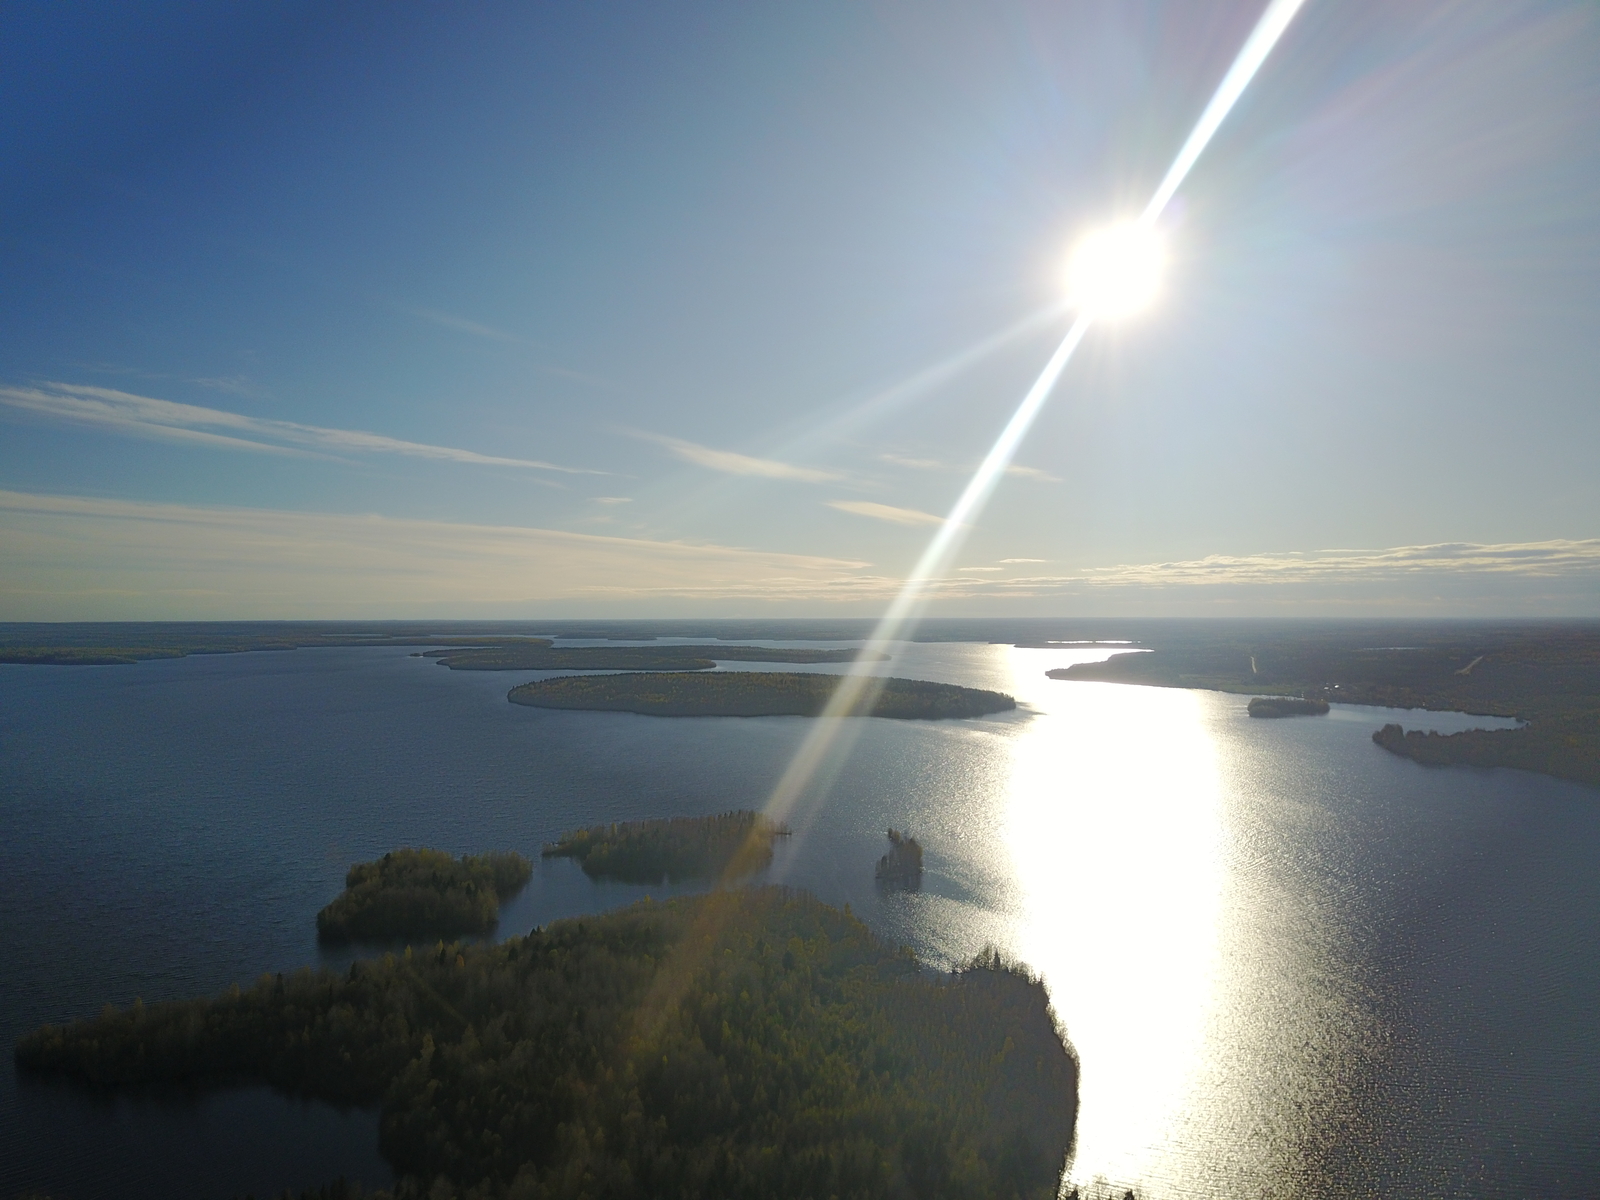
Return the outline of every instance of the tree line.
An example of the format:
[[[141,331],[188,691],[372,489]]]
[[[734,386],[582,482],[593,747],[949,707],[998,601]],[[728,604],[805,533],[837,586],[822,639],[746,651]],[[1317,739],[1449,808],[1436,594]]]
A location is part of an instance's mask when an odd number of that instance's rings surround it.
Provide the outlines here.
[[[18,1064],[112,1086],[168,1080],[261,1079],[293,1092],[340,1102],[382,1103],[381,1147],[399,1176],[396,1195],[440,1200],[717,1197],[966,1198],[1053,1197],[1074,1129],[1078,1067],[1059,1034],[1042,983],[993,953],[945,977],[931,974],[909,954],[880,942],[856,919],[801,893],[759,888],[635,906],[601,917],[564,921],[493,947],[446,944],[354,964],[346,975],[304,970],[208,999],[110,1010],[94,1020],[37,1030],[18,1044]]]

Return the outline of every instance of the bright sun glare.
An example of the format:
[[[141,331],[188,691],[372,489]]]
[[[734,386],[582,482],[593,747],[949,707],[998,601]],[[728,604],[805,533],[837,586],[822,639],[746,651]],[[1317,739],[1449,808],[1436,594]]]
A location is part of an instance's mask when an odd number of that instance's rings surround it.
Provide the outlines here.
[[[1143,223],[1126,222],[1089,233],[1073,249],[1067,268],[1068,299],[1079,311],[1100,319],[1127,316],[1149,305],[1158,293],[1165,256],[1163,240],[1158,233]]]

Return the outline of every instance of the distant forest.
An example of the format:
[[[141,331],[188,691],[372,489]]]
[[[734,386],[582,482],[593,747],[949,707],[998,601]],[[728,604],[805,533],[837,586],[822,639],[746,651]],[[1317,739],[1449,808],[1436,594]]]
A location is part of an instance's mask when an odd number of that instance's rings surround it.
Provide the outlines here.
[[[531,877],[531,863],[518,853],[491,853],[457,859],[445,852],[428,849],[400,849],[369,863],[355,864],[346,875],[346,890],[317,914],[318,935],[329,942],[369,939],[447,937],[484,932],[496,925],[500,902],[525,886]]]
[[[183,657],[194,654],[224,654],[316,648],[457,644],[462,646],[515,645],[550,645],[549,640],[501,631],[474,632],[460,623],[441,623],[452,628],[396,622],[355,623],[347,622],[122,622],[116,623],[0,624],[0,663],[43,665],[126,665],[155,659]]]
[[[1156,645],[1151,653],[1120,654],[1105,662],[1079,664],[1047,672],[1052,678],[1209,689],[1248,694],[1275,694],[1354,704],[1445,710],[1519,718],[1528,723],[1522,728],[1426,736],[1415,731],[1375,738],[1384,748],[1426,764],[1515,767],[1600,787],[1600,623],[1571,621],[1509,624],[1437,622],[1393,626],[1364,623],[1218,622],[1195,626]]]
[[[771,863],[773,839],[788,832],[761,814],[746,810],[701,817],[683,817],[614,823],[568,833],[542,849],[545,857],[569,857],[578,861],[587,875],[639,883],[747,876]]]
[[[345,975],[303,970],[210,999],[134,1007],[63,1027],[45,1026],[21,1040],[15,1056],[24,1070],[64,1073],[103,1086],[260,1079],[298,1094],[343,1103],[382,1103],[381,1148],[399,1175],[398,1197],[525,1200],[837,1197],[1054,1198],[1077,1113],[1077,1066],[1054,1023],[1043,984],[993,954],[942,978],[875,938],[860,921],[803,894],[761,888],[636,906],[606,916],[564,921],[494,946],[447,945],[355,963]]]
[[[342,646],[430,646],[462,649],[551,644],[551,639],[651,642],[662,637],[733,643],[752,640],[857,642],[870,636],[877,622],[870,618],[824,619],[692,619],[585,621],[429,621],[101,622],[0,622],[0,663],[51,665],[112,665],[189,655]],[[1088,626],[1079,621],[1040,618],[956,620],[933,617],[920,623],[913,640],[941,642],[1036,642],[1045,638],[1128,637],[1118,626]]]
[[[512,702],[536,707],[628,712],[657,716],[716,716],[819,715],[839,682],[839,676],[820,673],[740,672],[695,674],[674,672],[561,677],[520,685],[507,694]],[[1015,699],[1001,693],[927,681],[889,678],[866,715],[905,719],[968,718],[1015,708]]]

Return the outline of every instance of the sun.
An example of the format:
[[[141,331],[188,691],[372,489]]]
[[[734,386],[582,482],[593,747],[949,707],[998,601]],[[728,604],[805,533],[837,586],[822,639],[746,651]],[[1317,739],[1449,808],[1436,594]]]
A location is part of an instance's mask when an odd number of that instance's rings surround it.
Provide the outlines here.
[[[1086,235],[1073,249],[1067,265],[1068,300],[1080,311],[1098,319],[1126,317],[1148,306],[1158,294],[1166,256],[1162,237],[1148,225],[1130,221],[1106,227]]]

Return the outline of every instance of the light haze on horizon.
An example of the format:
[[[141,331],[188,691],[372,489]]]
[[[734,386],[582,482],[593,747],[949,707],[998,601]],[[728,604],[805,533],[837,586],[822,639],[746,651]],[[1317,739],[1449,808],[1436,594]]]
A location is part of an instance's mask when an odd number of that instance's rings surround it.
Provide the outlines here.
[[[7,110],[0,215],[0,619],[317,616],[854,615],[879,611],[1065,329],[1060,270],[1075,235],[1143,205],[1263,7],[1254,3],[549,9],[238,6],[225,10],[9,7],[0,22],[0,102]],[[983,614],[1600,615],[1600,70],[1600,8],[1574,3],[1334,4],[1309,0],[1179,193],[1165,222],[1173,257],[1164,294],[1147,315],[1092,332],[969,540],[932,611]]]

